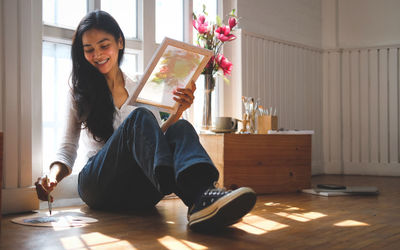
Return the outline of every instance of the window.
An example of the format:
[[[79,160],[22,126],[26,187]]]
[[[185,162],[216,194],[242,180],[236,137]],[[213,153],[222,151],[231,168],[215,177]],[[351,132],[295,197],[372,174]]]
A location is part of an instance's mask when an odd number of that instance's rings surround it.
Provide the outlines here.
[[[122,71],[130,73],[131,76],[134,76],[138,71],[138,55],[134,50],[126,49],[125,50],[125,51],[122,63],[121,62],[121,67]]]
[[[44,147],[43,154],[43,160],[44,166],[48,167],[55,154],[55,147],[59,142],[60,135],[62,128],[62,117],[65,117],[65,113],[66,109],[62,106],[66,103],[66,93],[68,93],[68,86],[67,81],[71,72],[70,49],[69,45],[60,44],[49,42],[43,42],[42,59],[42,75],[44,76],[42,82],[42,111],[43,137],[43,143]]]
[[[183,41],[184,36],[183,23],[183,0],[156,0],[156,43],[161,43],[165,36],[169,37],[173,39]]]
[[[70,28],[75,29],[82,18],[87,12],[87,2],[80,0],[43,0],[43,21],[45,24],[52,25],[60,27]]]
[[[116,20],[120,26],[124,34],[125,38],[137,38],[137,19],[136,21],[137,13],[137,5],[136,1],[132,0],[101,0],[101,9],[111,14]]]

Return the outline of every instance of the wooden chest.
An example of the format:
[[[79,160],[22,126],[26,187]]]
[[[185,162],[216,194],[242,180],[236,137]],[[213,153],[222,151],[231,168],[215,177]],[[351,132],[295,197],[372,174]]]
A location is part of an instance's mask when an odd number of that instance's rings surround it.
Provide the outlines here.
[[[279,135],[257,134],[200,134],[200,141],[212,159],[214,163],[220,172],[219,184],[224,186],[230,189],[243,186],[247,186],[253,188],[258,194],[273,193],[292,192],[311,187],[311,135]]]

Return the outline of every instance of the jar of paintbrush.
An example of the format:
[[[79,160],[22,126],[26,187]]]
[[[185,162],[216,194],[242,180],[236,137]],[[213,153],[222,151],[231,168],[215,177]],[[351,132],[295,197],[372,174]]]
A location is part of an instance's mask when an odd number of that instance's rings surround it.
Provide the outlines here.
[[[273,112],[273,108],[271,106],[269,109],[265,109],[261,104],[258,108],[259,112],[258,111],[259,115],[257,118],[257,133],[260,134],[268,134],[269,129],[270,130],[277,130],[278,128],[278,117],[276,113],[276,107]]]

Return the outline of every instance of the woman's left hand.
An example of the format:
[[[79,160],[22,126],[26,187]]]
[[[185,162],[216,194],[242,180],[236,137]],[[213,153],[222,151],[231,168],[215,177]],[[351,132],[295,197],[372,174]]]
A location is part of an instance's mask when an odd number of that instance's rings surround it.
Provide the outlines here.
[[[192,105],[195,97],[194,98],[194,93],[196,89],[196,86],[194,81],[191,82],[191,87],[183,88],[177,88],[173,93],[175,96],[173,98],[175,101],[179,103],[179,108],[178,106],[177,114],[181,115],[182,113]]]
[[[194,81],[192,81],[190,85],[186,88],[178,88],[172,93],[175,95],[173,98],[179,105],[177,110],[175,114],[170,115],[166,122],[164,122],[161,126],[162,131],[165,132],[169,127],[170,126],[180,119],[181,116],[185,110],[189,108],[192,104],[195,97],[194,98],[194,93],[196,89],[196,86]]]

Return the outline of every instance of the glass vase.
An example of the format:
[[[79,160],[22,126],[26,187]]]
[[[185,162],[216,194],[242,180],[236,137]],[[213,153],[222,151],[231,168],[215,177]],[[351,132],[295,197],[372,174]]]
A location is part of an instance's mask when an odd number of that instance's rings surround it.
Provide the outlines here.
[[[204,99],[203,110],[202,129],[205,130],[210,130],[212,126],[212,92],[214,89],[215,83],[215,79],[212,74],[204,74]]]

